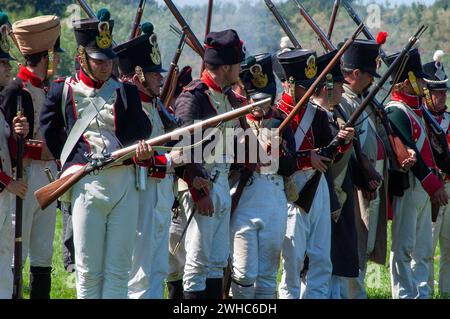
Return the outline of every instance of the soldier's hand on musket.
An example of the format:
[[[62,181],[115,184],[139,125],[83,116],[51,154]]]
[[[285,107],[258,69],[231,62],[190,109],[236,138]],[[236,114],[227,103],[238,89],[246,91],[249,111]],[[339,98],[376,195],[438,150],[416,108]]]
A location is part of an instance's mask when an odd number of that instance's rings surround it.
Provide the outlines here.
[[[29,125],[27,121],[26,117],[22,116],[15,116],[13,120],[13,126],[14,132],[15,134],[19,134],[25,136],[29,133]]]
[[[345,140],[347,144],[351,142],[354,137],[354,128],[350,127],[343,129],[338,132],[338,137]]]
[[[311,150],[310,154],[311,158],[311,164],[313,168],[318,170],[323,173],[328,169],[328,165],[331,163],[331,159],[328,158],[320,155],[316,152],[318,152],[318,149],[313,149],[315,150]]]
[[[431,201],[434,203],[440,205],[438,206],[443,206],[447,205],[449,199],[447,194],[445,190],[445,187],[440,187],[431,197]]]
[[[409,156],[409,158],[408,158],[401,163],[401,167],[405,170],[408,170],[417,162],[416,153],[413,149],[409,148],[407,149]]]
[[[136,149],[136,159],[139,161],[144,161],[150,159],[154,154],[154,152],[152,148],[143,140],[140,140]]]
[[[198,212],[198,213],[204,216],[212,216],[214,212],[214,207],[210,196],[208,195],[201,197],[195,204]]]
[[[25,181],[19,180],[20,181],[12,180],[6,187],[6,189],[11,193],[21,198],[22,199],[24,199],[27,191],[27,184]]]

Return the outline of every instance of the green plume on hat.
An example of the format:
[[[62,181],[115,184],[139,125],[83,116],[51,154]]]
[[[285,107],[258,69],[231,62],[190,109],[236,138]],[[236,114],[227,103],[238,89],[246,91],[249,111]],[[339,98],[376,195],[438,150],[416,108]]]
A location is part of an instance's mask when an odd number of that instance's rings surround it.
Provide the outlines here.
[[[97,13],[97,19],[100,21],[109,21],[111,16],[111,15],[108,9],[104,8],[101,8]]]
[[[146,22],[142,24],[141,29],[144,34],[151,35],[153,33],[154,29],[154,28],[153,24],[149,22]]]
[[[8,15],[6,13],[2,12],[0,12],[0,25],[3,25],[9,22]]]
[[[250,67],[256,64],[256,58],[254,56],[250,56],[246,58],[245,62],[244,62],[247,67]]]

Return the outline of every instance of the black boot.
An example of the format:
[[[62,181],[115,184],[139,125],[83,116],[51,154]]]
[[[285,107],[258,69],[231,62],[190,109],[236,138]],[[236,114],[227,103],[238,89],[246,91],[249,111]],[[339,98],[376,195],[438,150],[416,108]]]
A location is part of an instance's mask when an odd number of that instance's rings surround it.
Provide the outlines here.
[[[30,299],[50,299],[51,281],[51,275],[52,267],[36,267],[30,266]]]
[[[175,281],[171,281],[167,282],[168,292],[168,299],[183,299],[183,285],[182,280],[179,280]]]
[[[195,299],[199,300],[202,299],[206,299],[206,296],[205,291],[187,292],[186,291],[182,294],[184,295],[184,299]]]
[[[206,280],[206,298],[209,299],[223,299],[223,279],[221,278],[209,278],[207,279]]]

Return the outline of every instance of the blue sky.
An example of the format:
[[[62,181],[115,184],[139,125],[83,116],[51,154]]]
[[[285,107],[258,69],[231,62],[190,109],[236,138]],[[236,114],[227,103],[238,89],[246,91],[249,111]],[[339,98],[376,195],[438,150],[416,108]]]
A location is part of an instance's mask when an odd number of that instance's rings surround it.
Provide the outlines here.
[[[173,0],[173,1],[177,6],[181,6],[187,4],[196,4],[201,5],[205,4],[209,1],[207,0]],[[414,2],[410,0],[389,0],[389,3],[393,5],[400,4],[407,4],[412,2]],[[363,2],[372,3],[374,2],[383,4],[386,3],[386,0],[363,0]],[[417,2],[425,4],[431,4],[435,2],[435,0],[415,0],[413,1]],[[238,3],[241,1],[239,0],[214,0],[214,2],[220,2],[222,1]],[[250,0],[254,2],[261,1],[262,3],[262,0]],[[276,0],[275,3],[283,0]],[[157,1],[163,2],[163,0],[159,0]],[[331,3],[334,0],[330,0]]]

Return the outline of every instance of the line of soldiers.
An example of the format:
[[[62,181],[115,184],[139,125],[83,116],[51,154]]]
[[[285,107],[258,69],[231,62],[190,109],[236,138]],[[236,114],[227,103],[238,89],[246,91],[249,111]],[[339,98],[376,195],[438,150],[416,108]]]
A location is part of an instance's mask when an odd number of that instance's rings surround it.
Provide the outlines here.
[[[30,298],[50,298],[56,203],[41,211],[32,193],[48,183],[46,169],[62,177],[74,172],[96,158],[105,157],[123,147],[138,143],[135,157],[81,179],[61,199],[68,216],[65,230],[72,226],[74,255],[67,263],[75,265],[77,298],[163,298],[166,283],[170,298],[202,299],[209,298],[221,299],[224,293],[236,299],[305,298],[367,298],[364,282],[368,259],[384,266],[386,260],[388,211],[393,221],[390,265],[393,298],[429,298],[433,291],[433,258],[436,245],[440,240],[441,258],[439,289],[442,295],[450,294],[450,217],[447,210],[448,178],[437,165],[435,148],[440,148],[423,116],[425,106],[447,134],[450,124],[450,114],[446,112],[447,77],[441,62],[443,52],[437,52],[433,61],[422,66],[419,52],[416,47],[392,79],[393,89],[386,107],[392,129],[408,148],[409,157],[399,165],[394,159],[384,130],[374,110],[364,112],[355,128],[344,128],[345,123],[359,105],[378,75],[380,44],[375,41],[356,40],[322,83],[315,87],[313,95],[279,137],[270,133],[282,123],[336,54],[337,50],[318,56],[314,50],[290,48],[284,39],[279,52],[246,56],[245,47],[235,30],[209,32],[204,41],[204,71],[199,79],[192,80],[190,66],[182,69],[171,105],[164,106],[159,97],[164,74],[157,36],[151,23],[143,23],[141,36],[112,47],[114,21],[107,9],[101,9],[96,18],[73,21],[79,68],[74,75],[54,80],[47,90],[48,69],[55,67],[52,56],[59,49],[60,23],[56,16],[43,16],[14,22],[12,29],[25,60],[15,79],[10,79],[11,72],[7,33],[2,26],[0,52],[1,120],[0,153],[0,298],[11,298],[12,282],[14,195],[24,198],[23,235],[23,259],[30,258]],[[189,141],[190,146],[180,149],[171,144],[163,147],[151,147],[143,140],[161,135],[179,125],[183,126],[233,110],[241,105],[267,99],[271,100],[240,120],[221,123],[216,138]],[[258,155],[256,163],[249,160],[251,149],[245,138],[228,139],[225,130],[239,127],[252,133],[258,143],[258,154],[274,154],[275,165],[266,165]],[[14,181],[12,161],[17,133],[27,137],[23,181]],[[317,171],[322,174],[309,211],[301,209],[299,194]],[[328,145],[335,135],[345,141],[334,160],[320,154],[320,149]],[[199,148],[203,151],[212,145],[215,151],[188,163],[185,159]],[[237,145],[244,145],[246,162],[239,164]],[[431,203],[440,208],[436,221],[432,224]],[[284,91],[278,101],[275,74]],[[23,114],[17,114],[17,96],[21,96]],[[119,77],[113,76],[114,61],[118,61]],[[277,289],[277,279],[281,257],[282,277]],[[429,98],[424,102],[424,87],[430,91]],[[396,54],[386,58],[392,64]]]

